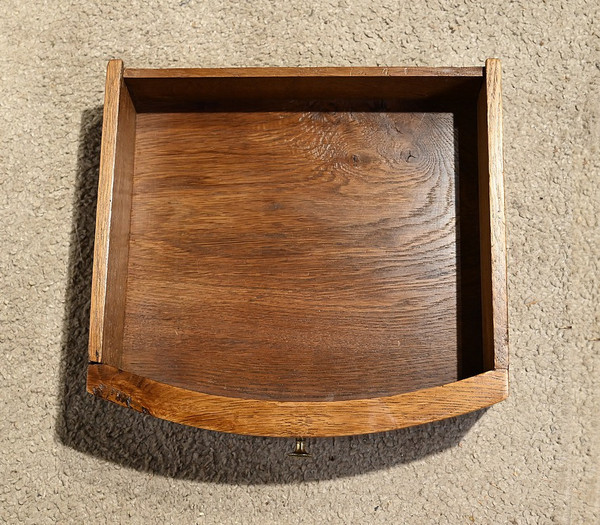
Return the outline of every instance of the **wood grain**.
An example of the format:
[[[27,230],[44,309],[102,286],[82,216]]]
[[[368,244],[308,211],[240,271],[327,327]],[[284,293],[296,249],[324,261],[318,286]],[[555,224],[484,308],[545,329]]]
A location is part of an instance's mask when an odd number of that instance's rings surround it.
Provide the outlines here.
[[[107,366],[94,364],[89,366],[87,388],[90,393],[134,410],[179,423],[223,432],[278,437],[321,437],[373,433],[427,423],[484,408],[505,399],[507,395],[507,370],[490,371],[450,384],[398,395],[378,398],[328,402],[287,402],[223,397],[190,391],[161,383]]]
[[[452,114],[360,113],[266,113],[138,114],[136,161],[132,208],[129,273],[122,368],[136,374],[184,388],[220,395],[283,400],[329,400],[390,395],[455,381],[458,377],[457,323],[455,150]]]
[[[129,226],[133,173],[136,113],[122,76],[123,64],[121,60],[111,60],[107,70],[99,179],[90,318],[89,360],[119,366],[121,357],[125,307],[125,294],[129,240]]]
[[[180,423],[221,431],[274,436],[329,436],[384,431],[450,417],[487,406],[506,398],[508,374],[505,237],[501,137],[500,61],[489,60],[484,68],[333,68],[124,70],[120,60],[108,66],[99,192],[90,331],[89,392],[131,408]]]
[[[124,73],[124,78],[180,78],[231,77],[267,77],[271,78],[292,77],[392,77],[483,77],[483,67],[477,67],[289,67],[263,68],[259,67],[237,68],[167,68],[163,69],[125,68]]]
[[[484,347],[484,365],[487,370],[508,368],[508,311],[504,190],[502,142],[501,65],[499,59],[488,59],[486,63],[486,80],[479,97],[479,171],[481,242],[483,335]]]

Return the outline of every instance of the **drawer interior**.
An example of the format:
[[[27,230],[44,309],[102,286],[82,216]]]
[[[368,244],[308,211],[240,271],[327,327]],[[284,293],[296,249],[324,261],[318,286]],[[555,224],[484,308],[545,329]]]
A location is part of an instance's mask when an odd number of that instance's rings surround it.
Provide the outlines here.
[[[144,98],[133,84],[132,98],[138,109],[136,116],[122,343],[118,368],[144,377],[183,388],[222,396],[289,401],[328,401],[393,395],[449,383],[484,371],[482,331],[477,147],[477,99],[465,90],[460,97],[420,96],[370,97],[365,87],[333,99],[328,91],[281,92],[243,97],[233,94],[193,99],[194,90],[188,87],[177,106],[163,102],[177,97]]]

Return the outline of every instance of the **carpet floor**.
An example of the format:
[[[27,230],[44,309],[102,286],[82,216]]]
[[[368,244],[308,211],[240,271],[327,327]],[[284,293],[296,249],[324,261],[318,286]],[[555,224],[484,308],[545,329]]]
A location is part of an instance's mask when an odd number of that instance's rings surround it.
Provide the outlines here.
[[[0,5],[0,334],[0,521],[8,523],[152,523],[247,524],[328,523],[489,524],[600,523],[599,499],[600,343],[599,283],[600,210],[600,3],[593,1],[426,1],[344,0],[235,2],[227,0],[36,1],[4,0]],[[509,263],[511,382],[510,399],[483,412],[430,425],[377,435],[309,441],[313,459],[300,461],[287,457],[292,441],[226,435],[174,425],[90,397],[84,390],[96,186],[106,62],[115,56],[131,67],[378,65],[460,66],[481,65],[488,56],[503,59],[505,172]]]

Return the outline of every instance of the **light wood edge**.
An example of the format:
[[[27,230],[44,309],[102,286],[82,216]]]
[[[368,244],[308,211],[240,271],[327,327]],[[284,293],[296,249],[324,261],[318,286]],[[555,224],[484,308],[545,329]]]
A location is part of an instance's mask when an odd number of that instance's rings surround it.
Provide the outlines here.
[[[96,224],[91,298],[90,313],[89,348],[89,361],[101,362],[104,339],[105,313],[107,289],[109,247],[112,197],[116,157],[119,102],[123,76],[123,62],[119,60],[111,60],[108,65],[106,77],[101,149],[97,203]]]
[[[102,398],[143,413],[174,422],[216,431],[241,434],[278,437],[323,437],[362,434],[385,431],[422,424],[463,414],[487,407],[507,398],[507,370],[490,371],[454,383],[389,397],[327,402],[285,402],[222,397],[183,389],[141,377],[106,365],[89,364],[87,391]]]
[[[507,275],[506,230],[504,177],[502,144],[503,138],[502,105],[501,70],[501,61],[497,59],[488,59],[486,63],[485,76],[487,94],[488,152],[490,180],[489,191],[491,238],[492,301],[493,307],[494,369],[507,369],[509,364],[508,357],[508,308]]]
[[[487,59],[485,70],[485,81],[480,94],[478,110],[479,116],[479,141],[481,223],[482,227],[482,300],[484,339],[484,365],[486,369],[508,369],[509,364],[508,349],[508,308],[506,230],[502,138],[503,134],[502,121],[501,64],[500,59]]]
[[[119,60],[110,60],[107,69],[98,192],[90,316],[89,357],[91,361],[120,366],[125,306],[125,294],[129,240],[129,230],[133,173],[135,125],[136,115],[134,106],[123,79],[123,62]]]
[[[195,78],[218,77],[351,77],[355,76],[364,77],[414,77],[424,76],[443,77],[483,77],[483,67],[461,67],[457,68],[435,67],[300,67],[283,67],[261,68],[251,67],[249,68],[180,68],[160,69],[126,68],[124,72],[124,78]]]

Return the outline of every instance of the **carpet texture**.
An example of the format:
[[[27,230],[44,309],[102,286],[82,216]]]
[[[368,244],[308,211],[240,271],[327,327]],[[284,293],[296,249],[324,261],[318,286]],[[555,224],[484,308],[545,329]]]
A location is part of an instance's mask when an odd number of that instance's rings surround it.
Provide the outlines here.
[[[25,1],[5,0],[0,5],[0,339],[2,349],[0,419],[0,521],[11,523],[161,523],[242,524],[331,523],[488,524],[599,523],[600,321],[599,317],[600,101],[600,3],[593,1],[406,2],[323,0],[313,2],[200,0],[107,2],[68,0]],[[506,197],[509,241],[511,372],[511,398],[487,411],[422,427],[363,437],[310,440],[313,459],[302,461],[287,457],[292,441],[221,435],[160,421],[87,396],[84,386],[95,202],[105,69],[108,58],[121,57],[129,67],[173,66],[481,65],[487,56],[503,58]]]

